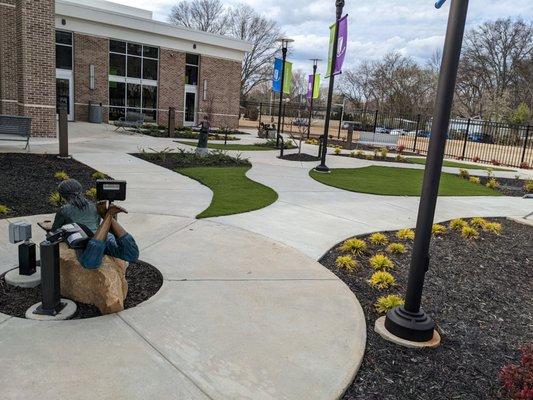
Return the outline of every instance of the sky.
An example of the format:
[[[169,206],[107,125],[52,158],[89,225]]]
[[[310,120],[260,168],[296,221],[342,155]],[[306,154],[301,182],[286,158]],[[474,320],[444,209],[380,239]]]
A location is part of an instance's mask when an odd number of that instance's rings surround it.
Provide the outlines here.
[[[419,64],[424,64],[436,50],[441,49],[443,45],[450,0],[439,10],[435,9],[433,0],[346,0],[344,13],[349,15],[349,37],[345,68],[356,66],[362,60],[380,58],[389,52],[395,51],[414,58]],[[327,59],[329,34],[328,26],[335,21],[335,0],[246,0],[246,3],[266,17],[276,20],[286,36],[295,40],[291,45],[290,61],[295,63],[294,69],[312,70],[311,58]],[[467,29],[474,27],[486,21],[509,17],[520,17],[527,21],[533,21],[533,0],[470,0]],[[169,11],[178,0],[111,0],[115,2],[153,11],[155,20],[167,21]],[[241,0],[221,0],[230,7],[243,3]]]

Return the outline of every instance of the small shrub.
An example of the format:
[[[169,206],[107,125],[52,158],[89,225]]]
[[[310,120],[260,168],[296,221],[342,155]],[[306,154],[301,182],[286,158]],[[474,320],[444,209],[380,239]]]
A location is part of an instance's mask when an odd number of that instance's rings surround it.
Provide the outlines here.
[[[102,179],[106,179],[107,176],[101,172],[99,171],[97,171],[92,174],[92,178],[95,180]]]
[[[339,250],[343,252],[349,252],[353,254],[354,255],[359,255],[365,252],[367,248],[367,245],[365,241],[360,239],[347,239],[339,248]]]
[[[370,235],[369,238],[370,243],[374,245],[384,245],[388,243],[388,239],[386,235],[378,232]]]
[[[481,229],[485,227],[486,226],[488,222],[486,219],[479,217],[475,217],[470,220],[470,225],[475,228]]]
[[[310,138],[312,139],[308,139],[304,142],[307,144],[316,145],[318,145],[318,140],[314,139]]]
[[[468,226],[464,226],[461,230],[461,235],[463,238],[470,239],[478,239],[479,237],[479,233],[475,228]]]
[[[64,171],[59,171],[54,174],[54,178],[58,179],[59,180],[64,181],[69,179],[69,175]]]
[[[469,180],[471,183],[476,184],[480,184],[480,182],[481,182],[479,177],[470,177]]]
[[[498,182],[495,178],[491,178],[486,184],[486,188],[487,187],[491,189],[495,189],[499,187],[500,186]]]
[[[61,205],[62,201],[63,201],[61,195],[58,193],[60,192],[55,192],[51,193],[48,199],[48,200],[51,205],[56,207]]]
[[[5,205],[1,204],[0,205],[0,215],[4,215],[8,214],[11,210],[10,208]]]
[[[398,239],[405,240],[413,240],[415,236],[415,232],[411,229],[402,229],[396,232],[396,236]]]
[[[361,150],[358,150],[355,154],[357,158],[363,158],[365,157],[365,153]]]
[[[392,274],[388,272],[383,271],[379,271],[374,273],[368,281],[368,283],[374,288],[381,289],[386,289],[395,285],[396,281]]]
[[[339,256],[337,257],[335,263],[338,269],[344,269],[348,271],[353,271],[356,267],[356,262],[351,256],[347,255],[345,256]]]
[[[447,230],[445,226],[441,224],[433,224],[432,229],[432,234],[436,236],[442,235],[446,233]]]
[[[391,253],[402,254],[406,252],[406,250],[405,245],[404,245],[400,243],[392,243],[387,247],[387,251]]]
[[[487,176],[489,179],[494,177],[494,173],[492,168],[488,167],[485,171],[487,175]]]
[[[480,161],[480,157],[477,156],[473,158],[473,162],[478,163]]]
[[[464,179],[469,179],[470,176],[468,170],[464,169],[460,169],[459,172],[459,176]]]
[[[508,398],[515,400],[531,400],[533,397],[533,343],[529,343],[520,350],[520,359],[519,364],[509,364],[503,367],[499,373],[499,377]]]
[[[96,199],[97,191],[95,187],[92,187],[86,191],[85,194],[88,197],[92,199]]]
[[[527,193],[532,193],[533,191],[533,180],[527,180],[524,184],[524,191]]]
[[[389,295],[383,296],[378,298],[375,304],[376,310],[380,313],[385,313],[394,308],[400,306],[404,305],[404,300],[400,296],[396,295]]]
[[[349,155],[351,158],[355,158],[356,157],[356,153],[353,151],[351,151]]]
[[[387,158],[388,154],[388,149],[385,147],[380,149],[380,154],[381,158]]]
[[[336,146],[334,150],[334,154],[338,155],[341,154],[341,149],[342,151],[341,147],[337,146]]]
[[[493,233],[497,235],[500,235],[502,231],[502,226],[500,223],[496,222],[488,222],[483,226],[483,230]]]
[[[399,162],[406,162],[406,158],[403,156],[399,154],[397,155],[396,156],[396,161]]]
[[[375,156],[371,154],[367,155],[366,154],[366,159],[369,160],[374,160]]]
[[[398,153],[401,154],[404,152],[405,148],[405,146],[403,145],[399,145],[397,148]]]
[[[529,169],[529,164],[527,162],[523,162],[520,164],[520,168],[523,169]]]
[[[494,159],[493,160],[492,158],[491,163],[496,166],[500,166],[501,164],[498,160]]]
[[[371,267],[376,270],[389,270],[394,268],[394,264],[392,260],[386,256],[382,254],[376,254],[376,255],[370,258],[369,262]]]
[[[460,230],[464,227],[469,225],[468,224],[465,220],[458,218],[459,219],[454,219],[450,221],[449,226],[450,229],[455,230]]]

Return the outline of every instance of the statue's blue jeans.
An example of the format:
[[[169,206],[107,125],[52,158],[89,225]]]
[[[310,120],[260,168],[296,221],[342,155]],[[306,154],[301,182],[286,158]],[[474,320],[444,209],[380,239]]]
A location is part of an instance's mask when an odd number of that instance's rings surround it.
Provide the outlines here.
[[[133,237],[128,233],[123,236],[118,238],[111,234],[108,234],[106,241],[103,241],[92,239],[88,242],[87,247],[80,253],[78,253],[78,260],[83,267],[87,269],[96,269],[100,267],[104,255],[106,255],[124,260],[130,262],[136,262],[139,256],[139,249]]]

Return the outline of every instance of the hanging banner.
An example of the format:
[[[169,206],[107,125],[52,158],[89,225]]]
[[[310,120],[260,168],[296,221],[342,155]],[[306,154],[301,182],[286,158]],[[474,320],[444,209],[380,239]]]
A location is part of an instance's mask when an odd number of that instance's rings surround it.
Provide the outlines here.
[[[284,74],[283,91],[286,94],[290,94],[292,86],[292,63],[285,61],[285,68],[283,68],[283,60],[276,58],[274,64],[274,71],[273,82],[272,87],[273,91],[279,93],[281,90],[281,79],[282,73]]]
[[[313,83],[313,75],[309,75],[308,84],[308,88],[307,97],[309,100],[312,96],[312,98],[315,99],[319,97],[320,79],[320,74],[316,74],[314,84]]]
[[[335,62],[334,67],[332,72],[332,60],[333,44],[335,36],[335,30],[336,24],[332,24],[330,27],[330,39],[328,57],[328,65],[327,69],[328,73],[326,77],[329,77],[331,73],[335,75],[342,73],[342,68],[344,61],[346,53],[347,48],[348,32],[348,28],[347,19],[348,15],[346,15],[339,20],[339,29],[337,49],[337,53],[335,57]]]

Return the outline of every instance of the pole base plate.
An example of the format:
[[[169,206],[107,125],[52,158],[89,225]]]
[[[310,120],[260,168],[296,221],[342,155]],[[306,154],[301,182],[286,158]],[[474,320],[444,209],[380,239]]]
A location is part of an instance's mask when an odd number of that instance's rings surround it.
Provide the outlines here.
[[[441,337],[437,330],[434,330],[433,337],[429,341],[421,342],[417,342],[404,339],[398,337],[389,332],[385,327],[385,321],[386,317],[382,315],[375,323],[374,330],[384,339],[390,342],[403,347],[416,349],[425,348],[435,348],[439,346],[441,341]]]
[[[329,173],[331,172],[329,168],[325,165],[320,164],[314,168],[315,171],[321,173]]]
[[[385,328],[392,334],[403,339],[415,342],[425,342],[432,339],[435,329],[435,322],[426,314],[422,308],[416,313],[413,313],[405,310],[404,306],[400,306],[388,311],[384,323]]]
[[[42,310],[42,303],[40,302],[33,305],[26,311],[25,316],[28,319],[43,321],[53,321],[66,320],[70,318],[75,314],[77,310],[77,306],[73,301],[66,299],[62,298],[60,302],[61,308],[54,310]]]

